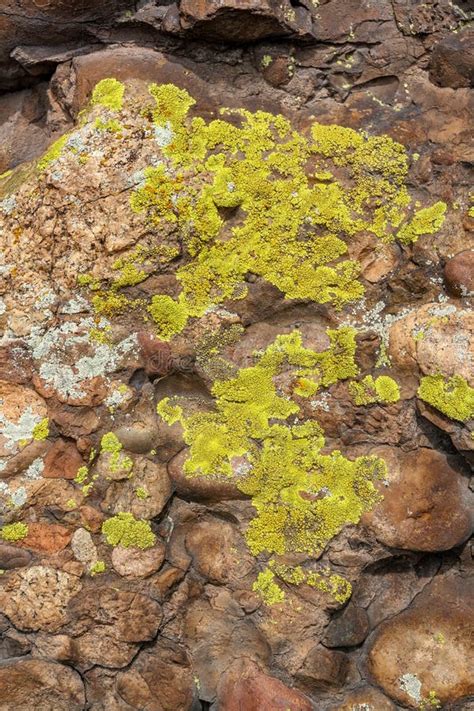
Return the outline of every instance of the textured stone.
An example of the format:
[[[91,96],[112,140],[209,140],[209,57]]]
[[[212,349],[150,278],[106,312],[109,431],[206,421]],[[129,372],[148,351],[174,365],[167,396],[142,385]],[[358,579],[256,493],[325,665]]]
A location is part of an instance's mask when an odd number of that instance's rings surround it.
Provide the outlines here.
[[[78,673],[66,666],[39,659],[28,659],[0,665],[0,694],[2,709],[6,711],[17,711],[35,708],[39,711],[49,711],[53,708],[57,711],[82,711],[85,703],[84,687],[81,678]]]
[[[347,695],[342,702],[330,707],[330,711],[396,711],[395,705],[377,689],[372,687],[364,687],[351,692]]]
[[[47,554],[57,553],[65,548],[70,543],[72,533],[65,527],[59,524],[38,523],[29,523],[27,536],[20,542],[21,545],[35,551]]]
[[[462,297],[471,296],[474,292],[474,250],[466,250],[457,254],[447,261],[444,270],[444,277],[449,291],[455,296]]]
[[[473,590],[472,582],[466,579],[446,576],[431,584],[415,601],[415,605],[384,623],[378,628],[371,642],[368,659],[369,669],[378,685],[397,702],[412,708],[418,708],[422,699],[427,697],[432,689],[443,705],[471,695],[474,690],[469,662],[473,652],[472,616]]]
[[[13,573],[0,580],[0,604],[4,613],[18,629],[26,631],[46,630],[50,632],[56,631],[66,622],[68,615],[68,604],[81,589],[81,584],[78,579],[64,572],[43,566],[34,566]]]
[[[348,667],[348,661],[347,657],[344,653],[327,649],[323,647],[314,647],[307,655],[301,668],[297,673],[297,677],[305,687],[312,689],[338,689],[342,687],[346,678]]]
[[[474,32],[469,27],[462,32],[446,36],[434,47],[430,61],[429,69],[431,81],[441,86],[455,88],[468,87],[474,85]]]
[[[117,546],[112,550],[112,565],[120,576],[132,578],[144,578],[149,576],[158,571],[164,561],[165,553],[165,546],[159,542],[151,548],[144,550],[131,548],[127,549]]]
[[[44,465],[43,476],[47,478],[57,478],[74,479],[78,470],[84,463],[84,462],[75,445],[62,439],[57,439],[48,451],[44,460]]]
[[[247,711],[286,711],[290,709],[294,711],[311,711],[313,706],[310,700],[299,691],[288,687],[281,681],[265,672],[255,663],[242,662],[226,672],[219,685],[218,698],[219,708],[228,711],[239,711],[243,708]]]
[[[364,609],[353,604],[349,603],[342,613],[334,617],[328,626],[323,642],[324,645],[331,648],[336,647],[350,647],[358,645],[362,643],[366,637],[369,631],[369,625],[367,613]]]
[[[388,473],[387,486],[381,485],[380,489],[383,499],[373,510],[364,515],[363,520],[370,528],[381,542],[392,547],[411,550],[432,551],[447,550],[460,544],[468,538],[472,530],[471,495],[464,480],[451,465],[449,460],[444,454],[424,448],[412,452],[404,453],[393,449],[381,448],[373,451],[382,455],[388,465]]]

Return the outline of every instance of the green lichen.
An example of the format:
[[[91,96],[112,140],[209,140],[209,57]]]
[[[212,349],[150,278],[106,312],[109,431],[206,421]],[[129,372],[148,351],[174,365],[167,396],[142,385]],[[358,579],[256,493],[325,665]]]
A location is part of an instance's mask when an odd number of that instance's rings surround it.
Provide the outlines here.
[[[105,572],[106,568],[105,562],[103,561],[98,560],[90,566],[89,571],[89,572],[92,577],[98,574]]]
[[[114,78],[107,78],[100,81],[95,87],[93,91],[91,101],[92,105],[98,105],[114,111],[119,111],[122,107],[125,88],[124,84],[118,81]]]
[[[146,271],[137,268],[133,256],[128,259],[127,272],[112,283],[110,292],[100,291],[92,301],[97,312],[110,316],[146,306],[158,326],[158,334],[167,341],[184,329],[189,318],[202,316],[211,306],[246,295],[245,277],[250,271],[276,286],[289,299],[306,299],[339,307],[362,297],[364,289],[359,279],[360,264],[348,258],[348,242],[364,231],[372,232],[384,241],[412,242],[420,235],[434,232],[441,226],[446,208],[443,202],[414,212],[406,185],[408,157],[404,147],[386,136],[373,136],[344,127],[313,124],[310,137],[299,134],[283,116],[257,111],[221,109],[221,117],[210,121],[189,114],[196,100],[185,90],[171,84],[149,86],[154,105],[144,106],[140,116],[145,121],[152,120],[156,140],[161,149],[160,162],[146,168],[130,198],[131,209],[144,214],[152,230],[173,229],[182,245],[182,261],[175,272],[181,288],[177,301],[164,294],[157,294],[150,303],[130,299],[117,290],[133,285],[153,272],[153,264]],[[105,79],[95,88],[92,101],[112,109],[121,107],[124,86],[114,79]],[[119,126],[99,117],[99,125],[115,131]]]
[[[283,602],[285,598],[285,593],[275,581],[275,574],[268,567],[264,572],[260,572],[252,587],[254,591],[259,594],[265,604],[272,605]]]
[[[182,302],[173,300],[171,297],[164,295],[153,296],[150,306],[147,309],[158,328],[158,334],[161,339],[168,342],[175,334],[183,330],[188,318],[188,311],[186,305]]]
[[[24,539],[28,534],[28,525],[20,522],[9,524],[3,526],[0,530],[0,536],[3,540],[11,542],[15,542]]]
[[[442,708],[441,702],[437,695],[437,694],[434,690],[430,690],[427,697],[424,697],[420,702],[418,707],[419,711],[427,711],[431,709],[438,709]]]
[[[115,473],[122,470],[125,473],[131,474],[133,467],[133,462],[131,458],[122,453],[123,445],[114,433],[110,432],[105,434],[104,434],[101,440],[101,454],[106,453],[110,455],[108,465],[111,472]]]
[[[103,131],[108,132],[114,134],[121,134],[123,130],[123,125],[116,119],[109,119],[105,121],[101,118],[98,118],[95,123],[95,128],[99,131]]]
[[[41,441],[46,439],[49,435],[49,418],[45,417],[33,428],[33,439],[37,441]]]
[[[276,574],[278,578],[289,584],[298,586],[305,584],[327,594],[333,599],[342,604],[344,604],[350,597],[352,593],[352,587],[350,583],[339,575],[332,573],[328,567],[323,567],[319,570],[307,570],[299,566],[292,567],[276,563],[272,560],[270,563],[271,570]]]
[[[38,162],[37,166],[40,171],[44,171],[49,165],[60,157],[67,142],[70,134],[64,134],[51,145]]]
[[[440,374],[422,377],[421,379],[417,394],[423,400],[450,418],[459,421],[464,422],[474,417],[474,388],[470,387],[466,380],[461,376],[455,375],[450,378],[445,378]]]
[[[397,402],[400,398],[400,390],[396,381],[388,376],[380,376],[374,379],[371,375],[367,375],[361,382],[351,382],[349,385],[349,390],[354,402],[358,406],[367,405],[375,403],[387,404]]]
[[[261,64],[263,68],[267,68],[271,64],[273,60],[271,55],[266,54],[266,55],[263,56],[261,60]]]
[[[255,355],[256,365],[239,370],[235,377],[215,381],[212,390],[215,400],[215,410],[211,412],[197,412],[187,416],[179,405],[167,398],[159,403],[158,411],[168,423],[181,422],[190,453],[183,467],[187,476],[223,476],[233,477],[239,489],[251,497],[256,514],[246,530],[247,544],[254,555],[265,553],[276,556],[291,552],[319,555],[330,540],[346,525],[358,522],[363,513],[371,508],[380,498],[373,483],[387,474],[384,462],[376,457],[360,457],[353,461],[347,459],[337,450],[327,454],[320,453],[325,441],[321,427],[316,421],[294,422],[300,410],[296,402],[278,391],[274,379],[283,372],[290,373],[295,369],[302,378],[310,376],[324,388],[356,374],[354,330],[346,327],[328,332],[332,343],[328,351],[318,352],[306,348],[298,331],[279,336],[264,352]],[[235,457],[244,457],[248,464],[235,468]],[[334,589],[329,580],[324,579],[327,589]]]
[[[141,500],[145,500],[149,498],[150,496],[149,492],[144,488],[142,487],[138,487],[135,491],[136,496]]]
[[[126,548],[133,547],[143,549],[149,548],[154,545],[156,538],[152,531],[148,521],[138,520],[130,513],[121,512],[117,515],[106,520],[102,525],[102,532],[105,536],[108,544],[114,546],[120,546]]]

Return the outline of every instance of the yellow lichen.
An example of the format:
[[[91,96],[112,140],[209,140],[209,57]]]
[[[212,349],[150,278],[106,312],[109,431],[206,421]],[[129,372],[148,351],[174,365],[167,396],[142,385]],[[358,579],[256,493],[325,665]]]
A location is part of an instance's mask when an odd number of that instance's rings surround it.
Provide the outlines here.
[[[45,417],[39,423],[34,426],[32,435],[34,440],[39,441],[45,440],[49,435],[49,418]]]
[[[152,531],[148,521],[138,520],[130,513],[122,512],[117,515],[106,520],[102,525],[101,529],[109,545],[117,546],[118,545],[125,548],[133,547],[143,549],[149,548],[154,545],[156,538]]]
[[[28,525],[20,522],[9,524],[3,526],[0,530],[0,536],[3,540],[11,542],[15,542],[24,539],[28,534]]]
[[[396,381],[388,376],[380,376],[374,379],[371,375],[367,375],[361,382],[351,382],[349,385],[349,391],[355,404],[359,406],[377,403],[387,404],[397,402],[400,398],[400,390]]]
[[[418,396],[423,400],[450,418],[456,420],[463,422],[468,420],[474,417],[474,388],[470,387],[466,380],[461,376],[455,375],[450,378],[445,378],[440,374],[421,377],[420,385],[418,389]]]
[[[96,85],[93,91],[91,101],[92,105],[99,105],[111,110],[118,111],[122,108],[123,98],[125,90],[125,85],[114,78],[105,78]]]
[[[37,166],[40,171],[44,171],[49,165],[60,157],[65,146],[69,138],[69,134],[64,134],[51,145],[38,162]]]

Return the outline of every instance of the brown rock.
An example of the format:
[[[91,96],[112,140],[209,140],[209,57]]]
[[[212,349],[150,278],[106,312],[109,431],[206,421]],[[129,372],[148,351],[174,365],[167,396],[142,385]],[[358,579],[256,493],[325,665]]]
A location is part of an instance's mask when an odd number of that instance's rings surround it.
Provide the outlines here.
[[[145,578],[158,571],[164,561],[165,553],[165,547],[160,541],[151,548],[145,550],[135,549],[128,549],[117,546],[112,550],[112,565],[119,575],[130,578]]]
[[[466,296],[471,296],[474,292],[474,250],[465,250],[452,257],[446,264],[444,270],[444,275],[447,286],[450,292],[455,296],[461,297]]]
[[[48,412],[44,400],[31,389],[22,385],[17,385],[4,381],[0,381],[0,415],[3,419],[2,424],[2,433],[0,433],[0,456],[5,457],[10,456],[22,449],[32,440],[32,430],[34,425],[47,416]],[[14,427],[24,423],[12,439],[9,434],[8,422]]]
[[[434,691],[442,704],[447,704],[471,695],[474,691],[470,662],[473,654],[472,606],[474,593],[472,581],[451,576],[438,578],[415,600],[415,605],[378,627],[370,647],[368,658],[369,671],[379,686],[397,702],[410,708],[418,708],[422,699],[428,697],[429,691]]]
[[[339,614],[332,619],[327,628],[323,643],[327,647],[349,647],[356,646],[362,643],[366,637],[369,631],[369,625],[367,613],[363,608],[355,606],[351,601],[343,610],[341,614]]]
[[[160,606],[148,596],[138,593],[103,587],[94,590],[93,594],[77,596],[70,605],[71,623],[70,627],[74,638],[73,649],[73,657],[79,668],[88,668],[96,663],[105,667],[118,668],[126,666],[136,654],[138,643],[153,640],[158,630],[162,616]]]
[[[0,546],[0,569],[7,570],[25,567],[30,563],[32,556],[30,552],[26,550],[20,549],[15,545],[10,545],[3,543]]]
[[[33,550],[47,554],[53,554],[64,549],[70,543],[72,532],[60,524],[50,524],[37,522],[28,524],[28,535],[18,543],[20,545]]]
[[[150,711],[187,711],[191,708],[195,690],[191,661],[184,649],[170,640],[162,639],[152,649],[141,652],[133,663],[130,669],[117,675],[116,688],[121,698],[134,709],[140,710],[145,708]]]
[[[82,458],[74,444],[58,438],[54,443],[45,456],[43,475],[46,478],[57,478],[74,479],[78,470],[84,463]]]
[[[0,667],[0,690],[1,706],[4,711],[17,711],[31,709],[36,709],[40,711],[48,711],[53,708],[57,711],[82,711],[85,703],[85,696],[83,683],[78,673],[66,666],[38,659],[28,659],[5,664]]]
[[[210,518],[199,522],[190,529],[186,537],[186,549],[192,557],[195,569],[212,583],[217,584],[229,584],[233,581],[240,580],[254,568],[254,560],[248,552],[246,545],[242,537],[234,526],[227,522],[217,519]]]
[[[429,72],[430,80],[439,86],[455,88],[468,87],[474,85],[474,34],[471,29],[467,28],[462,32],[455,34],[450,34],[445,37],[435,46],[430,59]]]
[[[181,26],[185,29],[209,38],[234,42],[250,42],[269,36],[278,36],[292,34],[311,35],[312,29],[311,17],[308,11],[301,6],[296,10],[288,0],[284,0],[277,5],[268,0],[181,0],[179,5]]]
[[[362,522],[369,526],[379,540],[386,545],[402,549],[429,551],[447,550],[463,542],[470,535],[472,524],[469,504],[470,494],[462,478],[450,465],[448,458],[439,452],[423,448],[407,453],[387,448],[378,448],[371,453],[377,453],[387,461],[388,471],[388,486],[379,486],[383,499],[372,511],[364,515]]]
[[[178,496],[185,499],[197,501],[218,501],[248,498],[236,487],[236,479],[222,476],[196,476],[190,477],[185,474],[184,469],[184,464],[189,455],[189,451],[187,447],[181,450],[168,464],[168,473]],[[239,467],[244,461],[244,457],[236,457],[231,464],[237,473]]]
[[[395,705],[377,689],[372,687],[366,686],[349,693],[342,702],[330,707],[330,711],[396,711]]]
[[[135,517],[150,519],[160,514],[165,506],[172,492],[171,484],[165,464],[156,462],[141,456],[136,456],[134,460],[133,475],[131,479],[127,477],[124,481],[113,482],[109,487],[102,505],[103,510],[114,514],[124,511],[130,511]],[[146,498],[139,498],[136,493],[138,489],[144,489],[148,495]]]
[[[266,673],[256,663],[242,662],[235,665],[224,674],[219,685],[218,694],[219,709],[223,711],[239,711],[245,709],[245,711],[286,711],[290,709],[294,711],[311,711],[313,707],[311,701],[298,690],[290,688],[278,679]]]
[[[305,659],[302,667],[297,673],[297,677],[304,686],[313,689],[341,688],[345,681],[348,668],[348,658],[344,653],[331,650],[317,646],[310,650]]]
[[[66,437],[71,437],[75,439],[90,434],[99,428],[99,419],[96,413],[91,408],[83,407],[74,407],[66,405],[54,404],[51,410],[51,417],[57,425],[61,433]]]
[[[66,621],[68,615],[67,608],[69,602],[81,589],[81,584],[77,578],[58,570],[42,566],[34,566],[11,574],[4,580],[0,579],[0,605],[4,613],[18,629],[26,631],[46,630],[52,632],[57,631]]]

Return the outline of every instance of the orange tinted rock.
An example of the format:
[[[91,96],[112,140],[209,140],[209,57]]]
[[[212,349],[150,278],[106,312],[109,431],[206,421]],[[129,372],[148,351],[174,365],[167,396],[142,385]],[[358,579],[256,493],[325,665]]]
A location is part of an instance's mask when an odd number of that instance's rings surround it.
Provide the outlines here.
[[[70,543],[72,533],[65,527],[58,524],[30,523],[28,526],[28,535],[18,543],[27,548],[40,552],[51,554],[56,553],[64,549]]]
[[[78,470],[84,463],[82,458],[74,444],[61,439],[55,441],[45,457],[43,475],[46,478],[57,478],[74,479]]]

